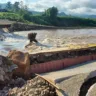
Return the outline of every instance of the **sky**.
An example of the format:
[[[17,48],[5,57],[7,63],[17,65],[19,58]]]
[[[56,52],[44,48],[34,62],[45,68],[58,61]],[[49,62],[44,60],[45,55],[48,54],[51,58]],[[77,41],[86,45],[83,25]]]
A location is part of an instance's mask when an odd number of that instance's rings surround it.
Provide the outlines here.
[[[48,8],[53,6],[57,7],[60,12],[65,12],[67,14],[83,14],[96,15],[96,0],[21,0],[24,2],[29,6],[29,8],[35,11],[43,11]],[[0,3],[5,3],[9,1],[13,3],[16,1],[21,1],[19,0],[0,0]]]

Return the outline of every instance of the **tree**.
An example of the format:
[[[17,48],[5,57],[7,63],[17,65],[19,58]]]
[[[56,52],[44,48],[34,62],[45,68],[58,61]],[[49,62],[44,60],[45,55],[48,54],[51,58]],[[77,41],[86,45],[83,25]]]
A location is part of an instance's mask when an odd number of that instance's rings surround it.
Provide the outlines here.
[[[15,2],[13,6],[14,12],[18,12],[20,8],[19,7],[20,2],[19,4],[19,2]]]
[[[0,4],[0,9],[1,11],[2,7]]]
[[[29,14],[28,7],[28,6],[23,3],[23,1],[20,2],[20,7],[19,14],[24,15],[25,14]]]
[[[31,21],[31,17],[32,19],[31,15],[26,13],[26,14],[23,15],[23,18],[26,20]]]
[[[58,13],[58,9],[55,7],[51,7],[53,8],[50,8],[46,10],[45,11],[44,15],[49,17],[52,18],[56,18]]]
[[[22,15],[25,20],[31,21],[31,15],[32,15],[28,10],[28,6],[23,3],[25,2],[21,1],[20,3],[20,7],[19,14]]]
[[[12,6],[11,2],[7,2],[6,7],[7,10],[12,10]]]

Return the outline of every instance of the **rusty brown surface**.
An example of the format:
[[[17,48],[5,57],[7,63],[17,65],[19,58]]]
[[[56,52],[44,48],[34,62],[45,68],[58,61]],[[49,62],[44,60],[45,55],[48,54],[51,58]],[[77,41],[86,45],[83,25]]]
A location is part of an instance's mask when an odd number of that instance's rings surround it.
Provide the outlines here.
[[[30,67],[30,63],[29,54],[28,53],[24,53],[19,51],[13,50],[14,51],[10,51],[8,55],[8,56],[12,61],[12,62],[18,66],[18,68],[14,69],[13,73],[17,75],[23,76],[21,75],[28,76],[30,74],[30,70],[29,72]]]
[[[96,47],[91,47],[87,48],[77,49],[67,50],[63,50],[57,51],[59,50],[55,51],[49,52],[51,51],[47,52],[49,51],[45,52],[41,53],[43,52],[40,53],[32,54],[30,54],[31,61],[31,64],[34,64],[47,62],[56,60],[60,60],[66,58],[71,58],[75,57],[73,58],[80,56],[91,55],[92,53],[92,55],[96,53]]]

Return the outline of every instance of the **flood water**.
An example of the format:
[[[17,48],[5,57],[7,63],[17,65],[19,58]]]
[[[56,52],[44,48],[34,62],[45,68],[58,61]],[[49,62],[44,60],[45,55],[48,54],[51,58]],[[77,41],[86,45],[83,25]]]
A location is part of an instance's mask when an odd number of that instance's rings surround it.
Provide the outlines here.
[[[56,30],[37,30],[27,31],[15,32],[11,34],[12,33],[4,33],[2,34],[6,37],[4,41],[0,41],[0,54],[6,55],[9,51],[15,49],[19,50],[26,51],[25,49],[25,45],[28,44],[29,41],[28,41],[27,37],[28,33],[35,32],[37,33],[37,37],[36,37],[38,41],[42,43],[52,47],[55,43],[59,43],[57,44],[61,43],[61,44],[65,43],[63,44],[68,43],[96,43],[96,29],[66,29],[68,30],[63,29],[60,29]]]

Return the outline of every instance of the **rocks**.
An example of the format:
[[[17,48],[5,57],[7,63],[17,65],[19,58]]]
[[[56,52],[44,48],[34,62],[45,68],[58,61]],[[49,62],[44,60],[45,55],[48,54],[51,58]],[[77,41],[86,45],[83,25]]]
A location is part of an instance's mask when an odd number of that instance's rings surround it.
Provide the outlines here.
[[[16,79],[12,79],[10,83],[9,84],[12,88],[15,87],[21,87],[27,82],[22,78],[18,78]]]
[[[19,96],[57,96],[55,88],[54,89],[53,91],[52,88],[53,90],[53,86],[49,84],[44,80],[37,76],[38,77],[33,78],[35,79],[28,80],[26,84],[20,88],[13,88],[13,89],[9,91],[9,96],[14,96],[12,95],[16,96],[14,95]]]
[[[3,41],[4,40],[4,36],[0,35],[0,41]]]
[[[21,78],[19,78],[15,79],[10,80],[10,82],[1,90],[0,91],[0,96],[8,96],[9,91],[13,89],[11,88],[15,88],[13,90],[13,93],[17,91],[18,87],[22,87],[26,82],[25,80]],[[22,84],[22,85],[21,86],[21,84]]]
[[[9,82],[7,81],[10,81],[12,74],[11,69],[11,65],[12,63],[5,57],[0,55],[0,84],[5,84]],[[0,85],[0,87],[1,87],[1,86]]]
[[[3,41],[6,37],[4,34],[4,32],[1,28],[0,31],[0,41]]]
[[[14,74],[18,76],[20,76],[29,77],[30,73],[30,69],[29,71],[30,67],[30,58],[28,53],[24,53],[19,51],[13,50],[14,51],[10,51],[8,55],[8,56],[13,62],[15,64],[19,67],[13,71],[13,75]]]
[[[8,92],[9,88],[8,87],[4,87],[3,90],[0,90],[0,96],[8,96]]]

